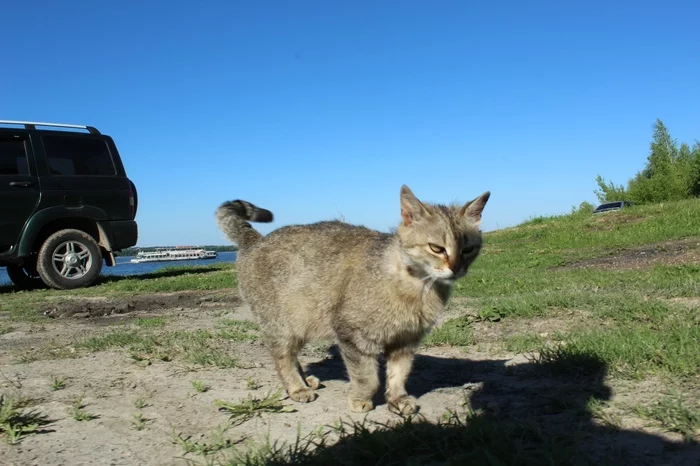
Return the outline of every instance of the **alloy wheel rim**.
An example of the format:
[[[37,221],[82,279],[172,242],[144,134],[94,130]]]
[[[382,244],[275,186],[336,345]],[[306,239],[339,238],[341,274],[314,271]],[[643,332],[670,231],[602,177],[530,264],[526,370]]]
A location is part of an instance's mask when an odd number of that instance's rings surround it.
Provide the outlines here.
[[[62,243],[54,249],[52,256],[52,262],[53,268],[61,277],[72,280],[79,279],[86,275],[92,264],[92,255],[89,250],[83,243],[76,241],[67,241]]]

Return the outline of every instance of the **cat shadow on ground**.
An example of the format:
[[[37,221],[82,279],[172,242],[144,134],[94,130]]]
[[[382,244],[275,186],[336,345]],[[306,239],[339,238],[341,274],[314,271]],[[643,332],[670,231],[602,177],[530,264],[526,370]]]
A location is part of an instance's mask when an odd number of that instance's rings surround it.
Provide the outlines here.
[[[351,458],[359,454],[366,455],[374,448],[379,448],[378,455],[386,455],[386,447],[394,449],[392,464],[497,464],[581,464],[697,466],[700,462],[700,445],[695,442],[680,443],[670,441],[662,436],[621,428],[614,417],[599,419],[594,416],[597,408],[612,398],[612,390],[605,382],[608,368],[604,362],[593,356],[563,355],[551,362],[521,361],[515,365],[506,360],[471,360],[466,352],[463,359],[418,354],[407,384],[408,393],[419,398],[437,391],[463,394],[465,406],[445,406],[445,410],[472,414],[468,421],[438,425],[434,422],[412,421],[412,428],[400,423],[391,428],[362,432],[346,436],[333,446],[319,449],[310,460],[310,464],[322,464],[336,457]],[[347,380],[345,367],[335,345],[327,359],[309,364],[305,370],[323,380]],[[385,405],[383,385],[374,401],[377,406]],[[413,453],[427,455],[425,462],[414,463]],[[428,442],[432,437],[440,447],[434,452]],[[372,457],[358,457],[359,464],[365,461],[373,462]],[[380,379],[384,379],[385,367],[382,361]],[[407,454],[405,463],[398,458]],[[379,461],[372,464],[390,464]]]

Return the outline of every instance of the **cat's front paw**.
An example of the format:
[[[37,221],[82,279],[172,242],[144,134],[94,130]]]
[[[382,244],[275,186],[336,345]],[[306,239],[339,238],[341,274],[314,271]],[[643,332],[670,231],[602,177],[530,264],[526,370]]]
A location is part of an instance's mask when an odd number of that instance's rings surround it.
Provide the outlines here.
[[[357,400],[350,398],[348,401],[349,410],[358,413],[367,412],[372,410],[374,406],[372,400]]]
[[[312,390],[317,390],[320,386],[320,381],[318,377],[312,375],[308,376],[307,376],[305,380],[308,385]]]
[[[295,391],[291,393],[289,393],[289,397],[294,401],[301,403],[306,403],[314,401],[318,395],[310,388],[306,387]]]
[[[415,398],[411,396],[405,395],[397,399],[388,401],[388,407],[391,412],[401,415],[409,415],[414,414],[418,411],[419,407]]]

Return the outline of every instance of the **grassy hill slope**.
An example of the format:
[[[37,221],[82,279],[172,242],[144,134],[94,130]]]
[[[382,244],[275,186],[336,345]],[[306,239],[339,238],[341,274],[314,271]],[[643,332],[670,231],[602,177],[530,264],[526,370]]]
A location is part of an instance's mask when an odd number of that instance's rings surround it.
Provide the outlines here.
[[[635,208],[601,214],[577,214],[548,218],[536,218],[517,227],[486,234],[483,253],[469,276],[457,286],[456,296],[468,296],[469,305],[477,310],[477,316],[493,320],[512,317],[562,317],[568,320],[570,332],[556,335],[566,352],[593,354],[603,359],[615,371],[637,376],[651,371],[690,376],[698,372],[700,353],[695,346],[700,342],[700,316],[697,299],[700,295],[700,199]],[[521,349],[546,349],[553,345],[532,336],[530,346]]]

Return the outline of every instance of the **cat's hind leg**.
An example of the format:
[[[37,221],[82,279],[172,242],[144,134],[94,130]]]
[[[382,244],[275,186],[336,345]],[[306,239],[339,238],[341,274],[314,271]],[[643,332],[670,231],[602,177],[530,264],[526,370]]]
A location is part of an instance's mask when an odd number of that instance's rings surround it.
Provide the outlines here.
[[[362,353],[354,343],[339,341],[340,350],[347,369],[350,380],[350,387],[348,399],[348,403],[349,409],[353,412],[366,412],[372,410],[374,406],[372,400],[379,387],[378,366],[377,356]]]

